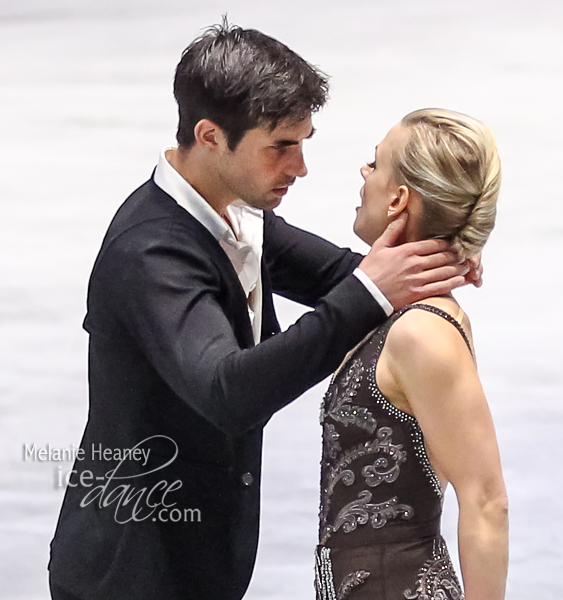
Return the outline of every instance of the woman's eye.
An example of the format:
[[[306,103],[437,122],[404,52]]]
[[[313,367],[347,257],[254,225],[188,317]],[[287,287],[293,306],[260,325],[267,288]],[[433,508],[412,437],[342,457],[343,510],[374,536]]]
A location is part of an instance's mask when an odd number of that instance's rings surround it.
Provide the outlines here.
[[[374,161],[370,163],[367,163],[367,165],[371,170],[372,168],[372,170],[376,168],[376,162]]]

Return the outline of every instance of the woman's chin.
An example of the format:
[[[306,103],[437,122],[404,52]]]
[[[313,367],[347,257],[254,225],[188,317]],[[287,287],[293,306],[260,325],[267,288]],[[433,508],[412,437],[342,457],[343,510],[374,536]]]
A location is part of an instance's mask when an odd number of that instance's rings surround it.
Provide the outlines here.
[[[358,237],[367,244],[371,246],[375,242],[375,238],[374,237],[369,235],[365,232],[355,226],[354,226],[353,230],[357,237]]]
[[[353,225],[353,231],[362,241],[371,246],[382,233],[382,226],[375,222],[371,219],[366,222],[362,217],[363,215],[358,214]]]

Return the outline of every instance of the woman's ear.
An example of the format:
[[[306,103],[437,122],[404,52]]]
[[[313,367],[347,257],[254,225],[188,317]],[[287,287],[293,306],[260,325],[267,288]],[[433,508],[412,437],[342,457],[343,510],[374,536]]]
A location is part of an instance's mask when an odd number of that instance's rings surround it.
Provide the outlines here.
[[[405,210],[408,206],[411,198],[411,194],[409,188],[405,185],[400,185],[397,189],[393,198],[389,206],[387,216],[390,218],[395,218]]]

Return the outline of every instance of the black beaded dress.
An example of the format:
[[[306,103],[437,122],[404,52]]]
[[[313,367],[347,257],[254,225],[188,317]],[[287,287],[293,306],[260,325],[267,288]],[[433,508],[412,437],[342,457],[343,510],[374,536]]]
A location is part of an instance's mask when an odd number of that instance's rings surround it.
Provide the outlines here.
[[[393,315],[360,344],[335,375],[325,395],[321,415],[323,430],[323,455],[321,466],[320,542],[316,552],[316,600],[462,600],[464,596],[440,531],[443,491],[426,453],[422,432],[415,417],[394,407],[379,390],[375,378],[376,365],[390,328],[406,311],[416,308],[434,312],[456,326],[471,349],[468,339],[458,322],[447,313],[433,306],[418,304],[407,306]]]

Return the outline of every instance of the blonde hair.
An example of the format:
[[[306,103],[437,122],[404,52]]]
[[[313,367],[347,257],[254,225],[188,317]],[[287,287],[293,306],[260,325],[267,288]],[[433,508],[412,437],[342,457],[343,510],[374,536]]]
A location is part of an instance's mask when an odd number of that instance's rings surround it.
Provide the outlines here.
[[[469,257],[478,253],[483,247],[495,224],[496,206],[501,180],[501,170],[500,161],[492,134],[483,123],[463,114],[441,109],[423,109],[411,113],[403,118],[402,125],[410,129],[410,136],[404,148],[394,154],[393,159],[395,175],[398,183],[403,184],[419,193],[422,198],[423,210],[420,226],[420,233],[423,238],[443,238],[451,240],[462,256]]]

